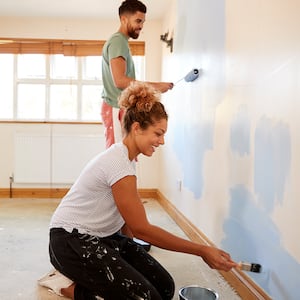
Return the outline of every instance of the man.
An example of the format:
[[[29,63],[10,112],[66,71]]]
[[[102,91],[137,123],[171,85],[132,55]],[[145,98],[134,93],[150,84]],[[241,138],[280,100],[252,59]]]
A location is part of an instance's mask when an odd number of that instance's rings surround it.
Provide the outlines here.
[[[147,9],[143,3],[137,0],[127,0],[122,2],[121,6],[119,8],[120,26],[118,31],[111,36],[109,40],[105,44],[103,50],[102,70],[103,90],[103,101],[101,113],[103,123],[105,131],[106,143],[107,148],[113,144],[122,140],[122,133],[121,124],[122,112],[118,106],[118,98],[122,90],[129,86],[130,82],[135,80],[135,70],[133,60],[130,51],[128,43],[129,38],[137,39],[143,27],[145,20],[145,16]],[[167,82],[148,82],[157,90],[163,93],[173,88],[173,83]]]

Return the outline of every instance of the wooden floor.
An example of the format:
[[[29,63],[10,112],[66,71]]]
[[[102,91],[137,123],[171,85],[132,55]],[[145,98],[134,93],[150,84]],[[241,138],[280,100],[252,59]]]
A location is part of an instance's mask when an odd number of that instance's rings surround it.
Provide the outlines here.
[[[28,300],[62,300],[66,298],[57,296],[50,292],[46,289],[37,285],[37,280],[52,268],[49,262],[48,253],[48,227],[49,221],[54,210],[59,203],[59,199],[0,199],[0,264],[1,268],[0,295],[0,300],[15,300],[19,299]],[[176,283],[176,291],[174,299],[178,299],[178,290],[182,287],[189,285],[198,285],[211,288],[217,291],[220,296],[220,300],[237,300],[241,299],[223,279],[218,272],[210,269],[200,258],[190,255],[172,252],[152,247],[150,253],[160,261],[172,275]],[[144,203],[150,221],[180,236],[185,237],[184,233],[181,230],[155,200],[150,200],[146,199]]]

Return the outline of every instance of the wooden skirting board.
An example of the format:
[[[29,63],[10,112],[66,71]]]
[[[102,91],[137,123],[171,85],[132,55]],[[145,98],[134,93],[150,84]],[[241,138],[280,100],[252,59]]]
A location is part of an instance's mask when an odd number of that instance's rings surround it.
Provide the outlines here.
[[[229,272],[219,271],[219,272],[229,284],[237,293],[242,299],[249,300],[271,300],[270,296],[269,296],[248,276],[243,272],[235,269]],[[164,196],[160,191],[157,191],[157,197],[155,198],[161,205],[164,209],[184,232],[188,236],[190,240],[207,245],[214,246],[212,242],[194,225],[167,199]]]
[[[61,198],[67,193],[69,189],[65,188],[14,188],[12,189],[0,189],[0,198]]]
[[[67,193],[69,189],[67,188],[25,188],[1,189],[0,187],[0,198],[61,198]],[[157,197],[157,189],[139,189],[139,194],[141,198],[152,198],[156,199]]]
[[[141,198],[151,198],[157,200],[164,209],[172,218],[182,230],[183,230],[190,240],[204,244],[214,246],[212,242],[194,225],[158,190],[156,189],[139,189],[139,194]],[[235,269],[229,272],[220,271],[220,273],[224,278],[242,299],[253,300],[272,300],[249,276],[243,272]],[[69,189],[63,188],[40,188],[36,189],[26,188],[13,188],[12,190],[8,189],[0,189],[0,198],[62,198],[67,193]]]

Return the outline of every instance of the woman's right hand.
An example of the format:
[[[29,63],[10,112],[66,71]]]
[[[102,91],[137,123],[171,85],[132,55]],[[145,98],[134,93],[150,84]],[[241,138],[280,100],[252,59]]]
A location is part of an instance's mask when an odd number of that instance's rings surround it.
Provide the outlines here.
[[[228,253],[220,249],[214,247],[208,246],[202,246],[205,248],[203,248],[201,256],[206,263],[213,269],[221,270],[225,271],[229,271],[233,268],[234,268],[238,267],[238,263],[237,263],[233,261]]]

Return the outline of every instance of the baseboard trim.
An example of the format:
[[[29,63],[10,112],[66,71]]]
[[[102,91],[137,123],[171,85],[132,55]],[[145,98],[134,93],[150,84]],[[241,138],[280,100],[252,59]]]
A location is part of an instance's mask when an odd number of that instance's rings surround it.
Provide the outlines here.
[[[192,241],[198,242],[204,244],[213,246],[213,243],[192,223],[157,189],[139,189],[138,191],[141,198],[151,198],[157,200],[164,209]],[[229,272],[224,272],[220,271],[220,273],[239,295],[242,299],[253,300],[272,300],[252,279],[243,272],[238,270],[233,270]],[[69,188],[13,188],[12,190],[8,189],[0,189],[0,198],[61,198],[68,192]]]
[[[61,198],[67,193],[69,189],[67,188],[14,188],[12,189],[0,189],[0,198]],[[157,197],[157,189],[139,189],[138,191],[141,198],[152,198],[156,199]]]
[[[237,293],[242,299],[253,300],[271,300],[270,296],[265,293],[252,279],[241,271],[237,270],[233,270],[229,272],[218,271],[230,285]],[[214,246],[212,242],[194,225],[159,191],[157,191],[157,195],[156,199],[164,209],[172,218],[191,240],[197,242],[207,245]]]
[[[138,192],[141,198],[152,198],[156,200],[157,199],[158,191],[157,189],[138,189]]]
[[[61,198],[67,193],[69,189],[67,188],[14,188],[12,189],[0,189],[0,198]]]

